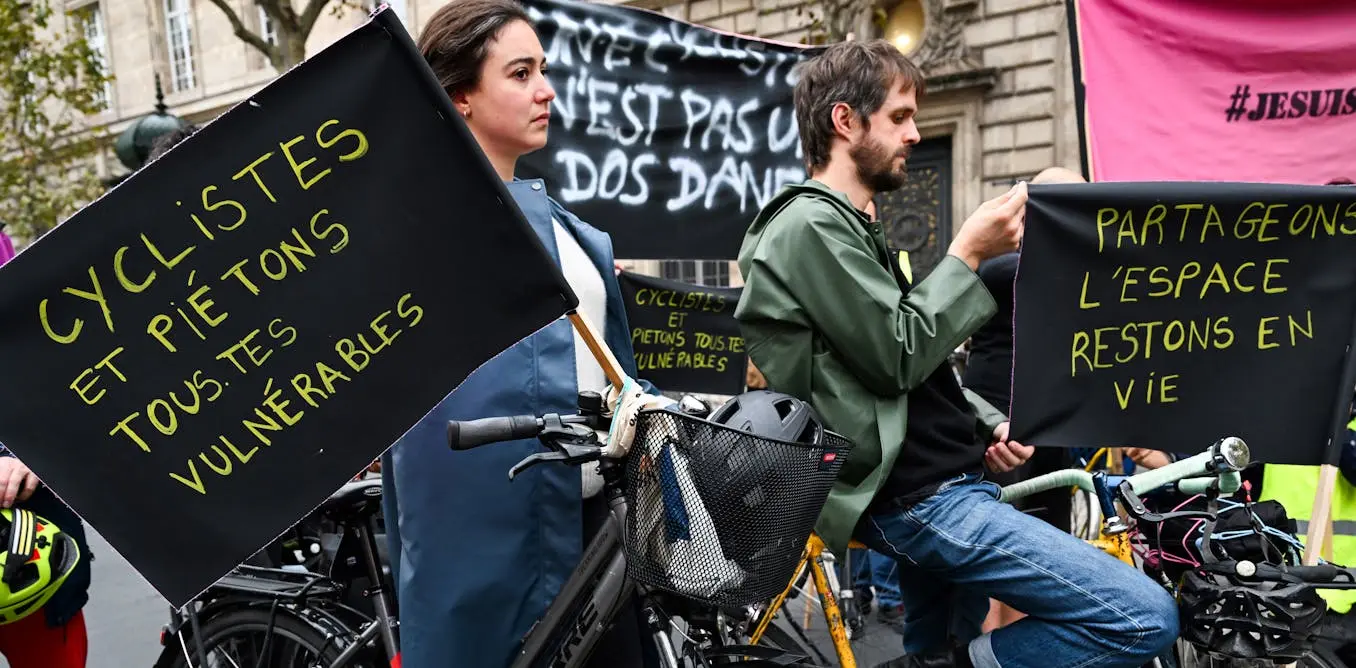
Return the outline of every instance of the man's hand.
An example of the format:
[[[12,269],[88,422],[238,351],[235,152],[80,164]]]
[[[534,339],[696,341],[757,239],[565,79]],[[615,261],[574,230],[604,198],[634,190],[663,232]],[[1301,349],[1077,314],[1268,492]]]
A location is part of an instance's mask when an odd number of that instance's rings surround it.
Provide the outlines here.
[[[13,507],[14,503],[27,500],[37,488],[39,481],[27,466],[14,457],[0,457],[0,486],[0,507],[7,508]]]
[[[1005,421],[996,427],[992,435],[991,444],[985,454],[986,465],[991,471],[999,473],[1011,471],[1026,462],[1034,453],[1036,449],[1032,446],[1026,446],[1008,439],[1009,429],[1009,422]]]
[[[977,270],[980,261],[1016,250],[1019,246],[1022,236],[1027,190],[1025,182],[1020,182],[1004,194],[985,202],[965,221],[947,251],[949,255],[953,255],[966,262],[972,270]]]

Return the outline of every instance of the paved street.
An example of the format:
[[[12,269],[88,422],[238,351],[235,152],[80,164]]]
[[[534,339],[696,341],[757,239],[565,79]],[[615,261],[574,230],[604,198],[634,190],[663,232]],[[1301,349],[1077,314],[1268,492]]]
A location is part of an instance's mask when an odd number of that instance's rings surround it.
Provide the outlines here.
[[[159,630],[168,620],[169,603],[154,590],[141,576],[96,533],[91,531],[89,538],[94,555],[91,600],[85,611],[90,641],[88,668],[150,668],[159,654]]]
[[[869,617],[862,633],[851,641],[854,656],[859,668],[870,668],[903,654],[901,637],[897,633],[881,623],[873,611]],[[811,607],[806,635],[827,659],[824,665],[831,666],[838,665],[822,612],[813,599],[803,595],[785,604],[790,618],[798,625],[804,625],[806,621],[805,611],[807,602]]]
[[[85,611],[90,639],[89,668],[150,668],[159,654],[158,633],[168,617],[168,603],[120,556],[96,533],[91,530],[89,538],[95,555],[91,600]],[[859,667],[869,668],[900,654],[900,637],[879,623],[873,613],[863,635],[852,641]],[[834,655],[821,612],[814,608],[807,634],[835,666]],[[804,621],[804,597],[789,603],[788,611],[798,624]],[[0,657],[0,668],[9,668],[9,664]]]

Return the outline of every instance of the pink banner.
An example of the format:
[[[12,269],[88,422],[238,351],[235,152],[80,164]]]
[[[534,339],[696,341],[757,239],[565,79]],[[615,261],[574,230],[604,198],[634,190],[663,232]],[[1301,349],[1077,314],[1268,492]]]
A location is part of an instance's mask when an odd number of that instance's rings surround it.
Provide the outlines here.
[[[0,265],[3,265],[15,256],[15,252],[11,240],[4,231],[0,231]]]
[[[1232,181],[1322,184],[1339,177],[1356,179],[1356,1],[1341,0],[1074,0],[1081,76],[1084,87],[1083,117],[1092,178],[1098,181],[1163,180]]]

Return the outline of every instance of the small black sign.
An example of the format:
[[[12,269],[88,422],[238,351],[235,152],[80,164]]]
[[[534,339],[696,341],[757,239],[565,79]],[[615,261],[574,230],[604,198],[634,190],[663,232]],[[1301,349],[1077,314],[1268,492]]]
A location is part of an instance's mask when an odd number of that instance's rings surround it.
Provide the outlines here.
[[[713,288],[625,272],[620,275],[622,294],[626,304],[639,375],[664,391],[736,395],[743,390],[747,365],[747,356],[739,326],[733,314],[741,293],[741,288]]]

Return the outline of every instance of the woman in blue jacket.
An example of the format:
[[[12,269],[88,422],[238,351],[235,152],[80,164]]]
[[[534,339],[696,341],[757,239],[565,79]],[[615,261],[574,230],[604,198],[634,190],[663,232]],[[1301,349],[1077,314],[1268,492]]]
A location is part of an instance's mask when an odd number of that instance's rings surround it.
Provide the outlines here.
[[[604,372],[564,318],[525,339],[481,367],[383,456],[386,518],[398,588],[403,668],[500,668],[510,664],[522,638],[545,611],[579,561],[586,536],[607,512],[597,472],[559,465],[537,466],[510,482],[506,474],[513,464],[543,448],[535,439],[503,443],[464,452],[449,451],[446,441],[446,421],[507,415],[575,412],[580,389],[605,390]],[[628,376],[636,376],[627,320],[615,273],[609,236],[583,223],[547,195],[543,181],[514,179],[515,162],[523,155],[545,147],[553,90],[545,76],[544,51],[525,11],[512,0],[454,0],[432,15],[417,44],[483,151],[579,297],[581,313],[600,330]],[[636,666],[644,646],[635,618],[627,617],[595,653],[593,666]]]

